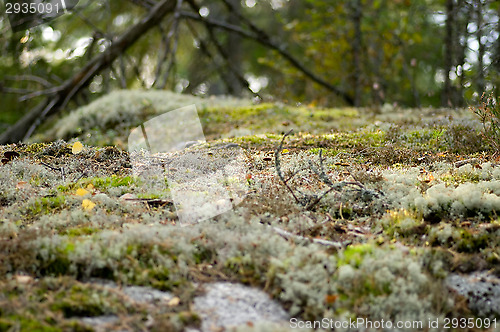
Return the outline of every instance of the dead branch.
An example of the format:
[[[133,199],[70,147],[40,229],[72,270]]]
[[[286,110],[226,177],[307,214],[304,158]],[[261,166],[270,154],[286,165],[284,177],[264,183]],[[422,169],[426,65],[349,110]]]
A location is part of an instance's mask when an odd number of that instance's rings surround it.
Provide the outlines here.
[[[191,33],[195,39],[199,44],[200,49],[205,55],[208,59],[210,59],[216,69],[217,73],[223,73],[224,71],[223,67],[222,66],[211,52],[207,44],[198,34],[190,22],[186,22],[186,24]],[[232,88],[231,85],[222,74],[220,77],[222,81],[230,92]],[[194,86],[196,84],[189,84]]]
[[[7,76],[6,75],[5,80],[19,81],[29,81],[33,82],[38,83],[47,88],[54,86],[50,82],[43,78],[35,75],[17,75],[15,76]]]
[[[248,39],[251,39],[266,47],[276,51],[287,60],[290,64],[312,80],[343,98],[348,105],[354,105],[354,101],[352,97],[344,91],[326,81],[314,73],[287,51],[285,46],[281,46],[271,40],[271,37],[261,30],[257,33],[246,30],[238,26],[225,22],[202,17],[201,16],[191,12],[181,11],[180,16],[193,20],[199,21],[205,24],[237,34]]]
[[[300,201],[296,196],[293,191],[288,184],[288,182],[293,177],[289,177],[286,181],[284,178],[281,168],[281,162],[279,156],[283,149],[283,144],[286,137],[290,135],[293,131],[293,129],[292,129],[286,133],[283,137],[279,145],[275,150],[275,166],[278,177],[288,190],[294,198],[297,203],[300,204]]]
[[[333,247],[339,250],[344,248],[351,243],[348,241],[342,242],[330,241],[322,239],[310,238],[298,235],[292,233],[277,227],[271,226],[274,232],[275,232],[279,235],[288,240],[293,239],[295,240],[306,241],[326,246],[331,247]]]
[[[363,184],[357,181],[342,181],[334,184],[326,174],[323,162],[322,149],[319,153],[319,159],[320,167],[319,171],[309,160],[309,163],[311,169],[319,178],[324,184],[331,188],[323,194],[315,201],[308,206],[307,209],[310,210],[319,203],[319,202],[325,195],[333,190],[339,191],[343,190],[347,186],[355,186],[359,188],[354,189],[361,192],[363,196],[370,200],[380,197],[378,196],[383,193],[367,189],[365,187]]]
[[[470,158],[472,159],[468,159],[460,161],[455,162],[454,165],[457,169],[458,168],[464,165],[469,164],[476,163],[480,160],[477,158]]]
[[[365,188],[363,184],[357,181],[345,181],[334,183],[328,176],[325,171],[324,165],[324,161],[321,149],[319,153],[319,170],[310,160],[309,162],[310,170],[316,174],[321,182],[329,187],[329,189],[319,196],[315,195],[306,195],[297,190],[304,197],[298,198],[288,183],[299,171],[295,172],[285,180],[281,168],[281,161],[279,156],[283,149],[283,145],[285,138],[291,134],[293,129],[284,135],[279,144],[275,150],[275,166],[278,177],[294,198],[297,204],[304,206],[308,210],[312,210],[326,195],[332,191],[341,191],[348,186],[355,186],[357,191],[361,192],[362,196],[366,199],[372,200],[378,197],[384,193],[371,190]]]
[[[207,31],[210,39],[215,46],[217,51],[223,60],[226,66],[233,74],[237,78],[241,85],[247,89],[250,93],[259,98],[262,99],[260,95],[250,89],[250,84],[239,71],[229,59],[229,56],[220,43],[216,37],[216,35],[213,30],[212,26],[208,25],[209,24],[204,24]],[[190,5],[194,12],[198,13],[199,16],[202,17],[199,13],[200,9],[193,0],[188,0],[189,5]]]
[[[0,136],[0,144],[4,144],[16,142],[24,138],[28,138],[33,131],[33,125],[38,118],[40,123],[44,117],[57,113],[63,107],[84,87],[90,83],[91,79],[101,71],[109,66],[122,54],[142,36],[161,21],[166,14],[173,11],[177,1],[169,0],[163,0],[153,7],[143,19],[120,36],[102,53],[91,60],[77,73],[72,77],[64,82],[61,86],[45,90],[47,98],[29,112]]]

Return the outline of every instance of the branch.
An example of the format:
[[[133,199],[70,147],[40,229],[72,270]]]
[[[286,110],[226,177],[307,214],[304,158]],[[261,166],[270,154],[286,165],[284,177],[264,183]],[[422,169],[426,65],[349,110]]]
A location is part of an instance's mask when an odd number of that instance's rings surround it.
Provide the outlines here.
[[[371,199],[379,197],[379,194],[384,194],[382,192],[378,193],[374,191],[365,188],[363,184],[357,181],[344,181],[336,183],[333,183],[327,175],[324,169],[323,159],[322,154],[322,150],[320,150],[319,155],[320,168],[319,170],[309,161],[310,168],[319,178],[323,183],[331,188],[319,197],[307,207],[307,210],[311,210],[314,206],[318,204],[321,199],[327,194],[333,190],[340,191],[345,187],[349,185],[357,186],[359,191],[361,191],[363,195],[365,195]]]
[[[175,61],[175,55],[177,51],[178,38],[179,20],[179,12],[182,6],[183,0],[177,0],[176,8],[171,26],[166,36],[165,35],[161,25],[159,25],[165,45],[164,50],[159,57],[155,79],[152,86],[156,86],[159,81],[163,65],[169,55],[170,55],[170,59],[169,59],[164,77],[163,83],[160,84],[158,88],[162,90],[166,86],[169,74],[172,66]],[[171,47],[172,41],[173,37],[173,44]]]
[[[216,71],[225,85],[227,89],[231,92],[232,87],[230,83],[227,81],[225,76],[220,73],[224,73],[224,68],[219,63],[215,57],[210,51],[206,43],[198,34],[195,29],[190,22],[185,22],[188,28],[195,39],[199,44],[200,49],[207,58],[211,60],[216,69]],[[193,82],[189,82],[191,86],[196,86],[199,84],[194,84]]]
[[[45,90],[48,98],[27,114],[0,136],[0,144],[4,144],[12,142],[17,142],[22,139],[26,139],[33,130],[33,125],[37,119],[43,120],[43,117],[57,113],[63,107],[74,97],[77,92],[90,83],[91,79],[101,71],[109,66],[119,55],[123,53],[142,36],[153,27],[161,21],[166,14],[174,10],[176,2],[171,0],[163,0],[156,5],[142,20],[124,33],[101,54],[95,57],[77,73],[71,78],[67,80],[59,87]]]
[[[315,82],[340,96],[350,105],[354,105],[354,100],[350,95],[316,75],[292,55],[286,51],[285,47],[278,45],[271,40],[270,37],[261,30],[259,34],[251,32],[234,25],[224,22],[202,17],[194,13],[183,11],[179,14],[183,17],[193,20],[200,21],[207,25],[234,33],[246,38],[251,39],[271,49],[276,51],[287,60],[298,70]]]
[[[222,58],[229,69],[238,80],[240,84],[248,90],[252,94],[262,100],[261,96],[255,92],[250,89],[250,84],[233,64],[230,60],[229,56],[217,39],[212,27],[208,24],[204,24],[209,35],[210,40],[212,41],[216,48],[219,54]],[[193,10],[198,14],[201,19],[203,17],[199,13],[200,9],[193,0],[187,0]]]
[[[287,182],[292,178],[293,177],[291,177],[286,180],[285,180],[281,170],[281,162],[279,156],[283,149],[283,144],[286,137],[290,135],[293,131],[293,129],[292,129],[286,133],[283,137],[279,145],[275,150],[275,166],[277,174],[279,178],[292,195],[294,198],[296,202],[300,204],[300,200],[297,198],[293,191],[289,186]]]
[[[6,80],[21,81],[30,81],[38,83],[48,88],[48,87],[52,87],[53,85],[45,79],[41,77],[34,75],[19,75],[15,76],[6,76],[5,78]]]
[[[338,242],[330,241],[322,239],[310,238],[298,235],[292,233],[277,227],[275,227],[269,226],[272,227],[273,231],[287,240],[292,239],[312,242],[318,244],[319,244],[330,247],[334,247],[339,250],[344,248],[351,243],[349,242],[351,241]]]

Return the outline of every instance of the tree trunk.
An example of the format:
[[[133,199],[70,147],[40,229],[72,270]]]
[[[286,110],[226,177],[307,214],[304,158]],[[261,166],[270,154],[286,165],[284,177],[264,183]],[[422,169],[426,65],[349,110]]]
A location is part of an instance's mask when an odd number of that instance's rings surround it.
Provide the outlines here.
[[[466,6],[465,0],[459,0],[456,5],[456,11],[455,9],[457,19],[455,21],[455,33],[454,40],[456,58],[457,74],[459,81],[458,87],[456,93],[456,105],[461,107],[465,105],[464,97],[465,71],[464,67],[466,58],[466,52],[468,45],[468,26],[470,22],[470,17],[471,13]]]
[[[352,5],[352,20],[354,28],[354,38],[352,46],[353,58],[353,65],[354,87],[354,106],[360,106],[362,102],[362,86],[361,77],[362,73],[361,64],[362,38],[361,23],[363,10],[362,5],[362,0],[355,0]]]
[[[454,0],[446,0],[446,12],[445,35],[444,42],[445,46],[444,53],[444,65],[445,83],[442,98],[442,105],[446,107],[452,107],[453,105],[452,87],[451,86],[450,73],[452,69],[453,65],[453,61],[454,49],[453,45],[454,15]]]
[[[494,60],[493,67],[496,73],[495,91],[495,95],[498,96],[500,95],[500,6],[498,6],[497,15],[498,22],[497,23],[497,32],[498,36],[496,42],[495,52],[495,56]]]
[[[242,59],[242,37],[236,34],[229,33],[224,48],[228,56],[228,60],[234,68],[238,73],[242,73],[242,65],[241,67]],[[240,96],[244,87],[241,84],[239,79],[232,72],[228,71],[226,74],[227,78],[225,78],[229,81],[233,88],[233,92],[236,96]],[[241,0],[228,0],[232,7],[239,15],[241,11]],[[239,26],[241,22],[236,14],[230,13],[228,17],[228,23]]]
[[[477,25],[476,38],[479,45],[478,54],[478,61],[477,88],[479,96],[480,96],[484,93],[485,85],[484,61],[485,51],[485,46],[481,40],[483,36],[483,5],[482,0],[476,0],[476,23]]]
[[[104,69],[111,65],[113,61],[123,53],[150,29],[160,22],[166,14],[173,11],[176,4],[176,0],[163,0],[156,5],[142,20],[128,30],[109,46],[106,51],[95,57],[75,75],[66,81],[60,86],[46,91],[47,99],[42,102],[23,117],[0,136],[0,144],[14,143],[24,139],[29,138],[34,129],[45,117],[56,113],[65,106],[79,91],[90,83],[94,76]]]

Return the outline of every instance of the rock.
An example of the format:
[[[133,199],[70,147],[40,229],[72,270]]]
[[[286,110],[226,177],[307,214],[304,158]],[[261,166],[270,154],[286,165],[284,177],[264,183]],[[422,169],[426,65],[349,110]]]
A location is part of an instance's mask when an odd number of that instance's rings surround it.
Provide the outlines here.
[[[240,326],[252,326],[261,323],[276,323],[277,327],[289,327],[289,317],[282,307],[276,302],[269,298],[267,294],[260,290],[238,284],[220,282],[205,285],[206,294],[200,297],[194,298],[193,310],[202,318],[201,331],[206,332],[217,330],[228,330]]]
[[[492,318],[500,316],[500,278],[496,277],[485,272],[475,272],[469,275],[450,274],[446,279],[446,285],[467,299],[469,308],[479,316]]]
[[[122,288],[122,292],[126,295],[132,300],[139,303],[156,304],[154,303],[161,302],[167,304],[172,300],[173,296],[170,292],[163,292],[156,289],[150,287],[134,286],[128,286]]]

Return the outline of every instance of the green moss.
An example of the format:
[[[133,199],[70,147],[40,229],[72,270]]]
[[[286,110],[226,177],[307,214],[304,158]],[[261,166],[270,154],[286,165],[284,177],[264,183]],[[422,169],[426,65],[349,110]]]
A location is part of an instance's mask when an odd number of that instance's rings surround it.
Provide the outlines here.
[[[228,271],[233,274],[236,274],[239,280],[244,283],[249,284],[258,284],[262,283],[262,279],[265,274],[266,266],[257,266],[253,260],[247,255],[242,256],[237,256],[229,258],[225,263],[225,266]]]
[[[201,323],[201,319],[196,313],[189,311],[183,311],[185,312],[180,312],[177,316],[177,317],[182,324],[187,325],[192,325],[199,324]]]
[[[472,183],[477,183],[482,180],[479,172],[463,172],[451,171],[441,176],[440,179],[442,181],[448,186],[449,185],[457,186],[461,184],[469,182]]]
[[[144,271],[147,273],[147,277],[144,281],[144,283],[162,291],[171,291],[183,284],[184,283],[174,275],[172,275],[169,268],[161,266],[159,266]]]
[[[138,194],[137,197],[141,199],[152,199],[150,200],[156,199],[160,199],[165,197],[161,195],[156,193],[157,194]]]
[[[26,331],[49,332],[59,332],[63,330],[59,327],[51,326],[45,322],[35,319],[27,317],[24,315],[10,315],[0,318],[0,332],[6,332],[13,331],[14,326],[18,326],[20,331]]]
[[[488,247],[488,245],[493,239],[486,233],[473,233],[467,230],[463,229],[460,232],[460,241],[459,239],[456,245],[456,248],[458,252],[472,253],[479,252],[483,249]]]
[[[88,285],[80,284],[75,284],[70,288],[59,291],[54,295],[54,299],[50,307],[52,311],[61,311],[66,318],[75,317],[93,317],[103,315],[114,314],[118,311],[123,311],[121,303],[110,294],[104,294],[103,291],[98,290]]]
[[[58,186],[57,190],[64,193],[72,192],[80,188],[87,188],[90,183],[97,189],[106,193],[109,188],[128,187],[134,185],[140,185],[140,181],[138,178],[130,176],[116,176],[114,175],[109,177],[103,177],[83,178],[76,182]]]
[[[382,225],[384,229],[384,233],[388,235],[392,238],[413,238],[413,240],[418,240],[419,237],[427,232],[427,225],[423,222],[422,218],[418,218],[415,212],[403,209],[389,212],[382,219]]]
[[[30,217],[37,217],[41,215],[48,214],[53,214],[61,210],[66,207],[67,200],[64,195],[58,195],[54,197],[43,197],[36,200],[30,205],[27,207],[27,211]]]
[[[371,254],[373,251],[373,244],[360,244],[358,245],[353,245],[346,248],[339,257],[338,262],[338,266],[347,264],[352,265],[355,267],[359,267],[363,260],[365,256]]]
[[[70,270],[71,262],[66,256],[60,255],[59,256],[52,258],[44,263],[40,264],[39,268],[38,273],[43,276],[61,276],[69,274]]]
[[[353,108],[338,109],[340,108],[319,109],[315,109],[312,113],[310,108],[299,108],[298,110],[302,112],[302,113],[311,112],[312,118],[321,121],[330,122],[342,118],[353,118],[359,116],[359,111]]]
[[[249,143],[255,145],[255,144],[260,145],[270,141],[265,137],[258,135],[253,135],[251,136],[244,136],[235,138],[234,141],[238,143]]]
[[[101,231],[101,229],[90,227],[80,227],[78,228],[74,228],[66,229],[60,232],[61,235],[66,235],[70,237],[74,237],[87,236],[92,235]]]
[[[93,178],[91,182],[97,189],[104,190],[110,187],[115,187],[128,186],[134,183],[136,183],[136,181],[133,177],[129,176],[122,177],[112,176],[113,177],[99,178]]]
[[[28,154],[37,155],[43,152],[50,144],[51,143],[34,143],[27,145],[23,146],[22,151]]]
[[[214,258],[215,255],[213,251],[205,247],[197,245],[196,248],[197,249],[194,253],[193,256],[195,264],[199,264],[207,262],[211,262]]]

